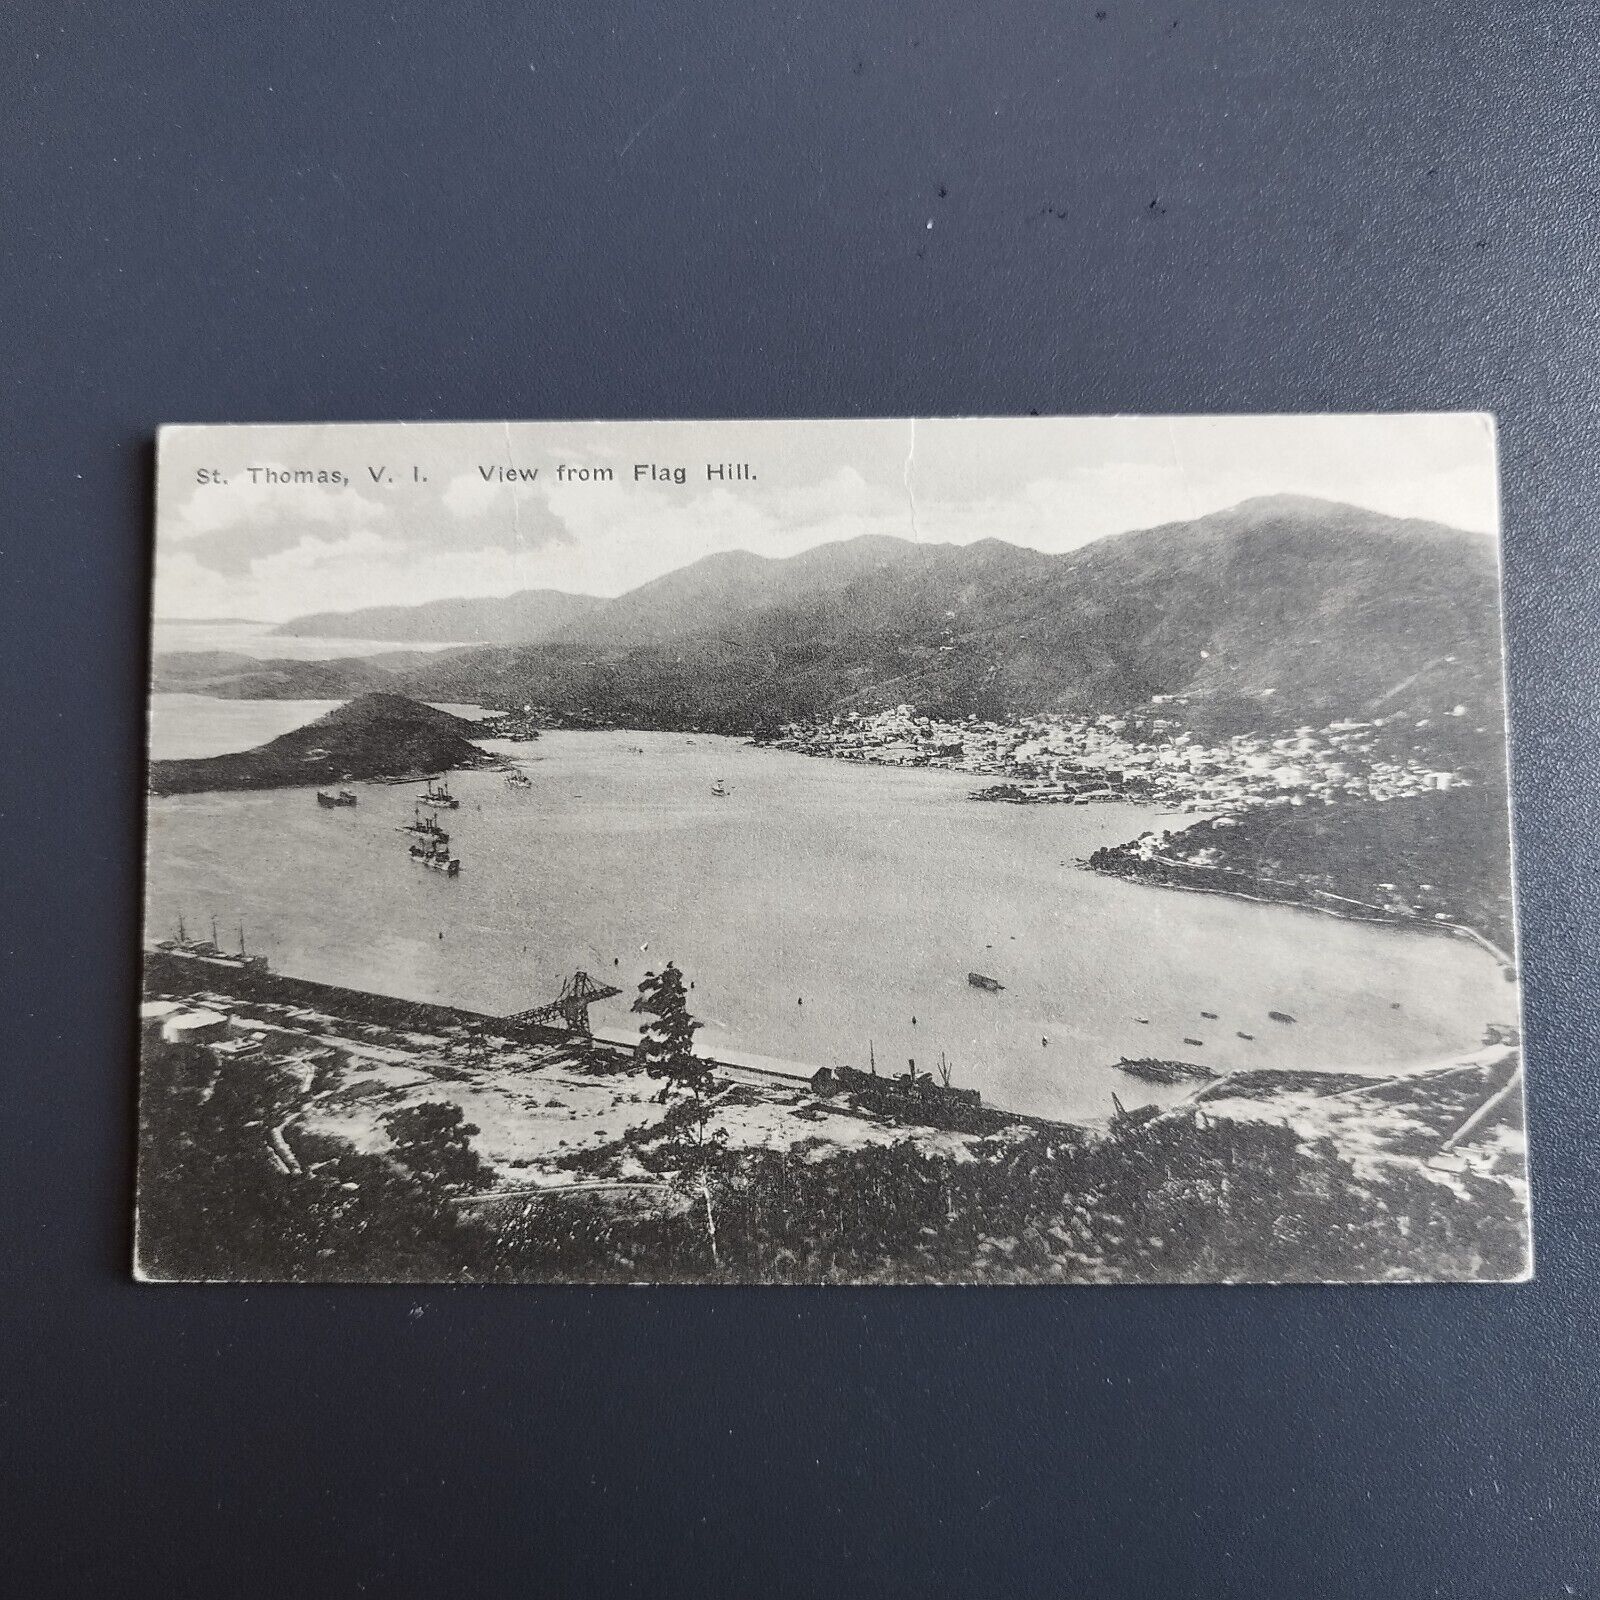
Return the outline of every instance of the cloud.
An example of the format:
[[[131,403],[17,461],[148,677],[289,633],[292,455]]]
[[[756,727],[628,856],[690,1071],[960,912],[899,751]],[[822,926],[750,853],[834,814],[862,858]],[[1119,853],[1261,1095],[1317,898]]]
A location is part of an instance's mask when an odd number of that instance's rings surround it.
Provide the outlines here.
[[[456,518],[478,518],[497,505],[503,505],[509,508],[514,491],[511,486],[485,479],[478,470],[461,473],[452,478],[441,496],[443,507]]]
[[[164,493],[157,567],[163,615],[238,614],[283,617],[312,611],[549,587],[612,596],[711,554],[740,549],[777,559],[829,542],[876,534],[958,544],[991,537],[1054,552],[1131,529],[1200,516],[1261,493],[1303,493],[1471,527],[1494,527],[1494,460],[1482,419],[1288,418],[1027,419],[920,422],[907,486],[905,424],[653,424],[331,428],[308,430],[182,430],[163,446],[163,483],[194,486]],[[295,468],[340,469],[344,484],[265,484],[262,464],[287,457]],[[632,480],[631,461],[688,462],[686,484]],[[708,482],[695,461],[751,459],[760,479]],[[552,462],[611,464],[613,481],[557,481]],[[542,467],[537,480],[513,485],[483,474],[490,461]],[[198,467],[223,461],[227,487],[206,486]],[[373,483],[367,463],[388,462],[389,481]]]
[[[407,604],[448,595],[470,596],[507,593],[529,585],[518,552],[507,550],[427,550],[382,539],[370,530],[357,530],[337,540],[302,538],[296,544],[259,556],[247,572],[227,575],[198,562],[186,548],[158,548],[155,579],[155,611],[160,617],[235,615],[278,619],[327,610],[348,610],[384,604]]]
[[[484,479],[477,470],[452,477],[441,492],[407,483],[397,491],[363,485],[347,471],[345,483],[271,483],[265,473],[289,470],[276,463],[257,463],[255,472],[236,469],[223,494],[212,488],[197,488],[162,528],[162,535],[201,567],[235,580],[262,571],[265,562],[316,543],[342,547],[354,534],[367,536],[379,560],[450,552],[535,550],[547,544],[570,542],[572,535],[543,496]]]
[[[265,481],[265,468],[284,470],[275,464],[267,464],[252,477],[247,470],[234,474],[224,494],[213,488],[197,488],[162,529],[163,541],[170,539],[195,565],[234,579],[250,573],[258,562],[309,541],[340,542],[358,527],[380,525],[388,516],[387,507],[348,484],[272,484]]]

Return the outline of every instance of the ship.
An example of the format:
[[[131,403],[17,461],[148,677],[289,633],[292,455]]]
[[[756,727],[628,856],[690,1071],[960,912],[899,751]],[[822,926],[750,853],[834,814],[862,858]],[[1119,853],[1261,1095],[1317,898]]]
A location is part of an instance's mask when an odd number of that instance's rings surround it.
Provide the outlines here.
[[[419,808],[414,808],[413,822],[401,826],[397,831],[414,834],[426,840],[432,840],[443,846],[449,843],[449,834],[439,825],[436,815],[423,816]]]
[[[179,914],[175,938],[157,942],[155,949],[163,955],[206,968],[218,968],[247,973],[263,973],[268,969],[265,956],[249,954],[246,949],[243,924],[238,927],[239,943],[237,952],[225,951],[220,947],[216,918],[211,919],[212,936],[209,941],[189,937],[183,916]]]
[[[514,772],[507,775],[505,781],[507,789],[520,790],[527,790],[532,788],[531,780],[526,774],[519,772]]]
[[[991,992],[1002,992],[1006,986],[993,977],[977,972],[969,972],[967,976],[968,985]]]
[[[358,804],[358,797],[353,791],[341,788],[334,795],[318,790],[316,796],[318,805],[328,808],[352,807]]]
[[[452,877],[459,874],[461,864],[459,859],[450,856],[445,845],[436,840],[425,845],[413,843],[409,848],[410,858],[418,864]]]
[[[427,789],[423,797],[423,803],[449,809],[459,808],[459,800],[450,791],[447,780],[442,777],[429,780]]]

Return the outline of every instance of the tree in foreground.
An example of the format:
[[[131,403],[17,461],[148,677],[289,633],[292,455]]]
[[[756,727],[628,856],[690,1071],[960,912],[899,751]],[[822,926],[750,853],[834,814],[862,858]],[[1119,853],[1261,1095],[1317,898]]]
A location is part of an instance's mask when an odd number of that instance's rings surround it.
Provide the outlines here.
[[[672,1108],[663,1121],[663,1150],[669,1154],[673,1167],[670,1177],[671,1186],[703,1209],[707,1240],[713,1265],[720,1269],[721,1260],[713,1198],[720,1207],[732,1183],[734,1171],[727,1130],[712,1126],[719,1102],[727,1091],[727,1085],[691,1095]]]
[[[471,1146],[470,1139],[481,1131],[475,1124],[467,1122],[458,1106],[430,1100],[392,1112],[381,1120],[391,1139],[394,1156],[424,1185],[446,1191],[466,1191],[484,1188],[493,1179],[493,1171]]]
[[[659,1098],[664,1104],[674,1088],[683,1089],[691,1098],[668,1115],[670,1145],[678,1164],[677,1186],[699,1197],[703,1205],[712,1263],[721,1265],[711,1193],[725,1165],[727,1133],[710,1129],[716,1095],[716,1082],[708,1063],[694,1055],[694,1035],[701,1025],[688,1013],[683,975],[670,960],[659,973],[646,973],[632,1009],[649,1017],[640,1038],[639,1057],[649,1075],[665,1079]]]
[[[659,973],[647,972],[631,1010],[648,1016],[638,1047],[638,1058],[650,1076],[665,1079],[659,1098],[664,1103],[674,1088],[683,1089],[702,1099],[713,1084],[709,1064],[694,1055],[694,1034],[702,1025],[688,1013],[683,974],[669,961]]]

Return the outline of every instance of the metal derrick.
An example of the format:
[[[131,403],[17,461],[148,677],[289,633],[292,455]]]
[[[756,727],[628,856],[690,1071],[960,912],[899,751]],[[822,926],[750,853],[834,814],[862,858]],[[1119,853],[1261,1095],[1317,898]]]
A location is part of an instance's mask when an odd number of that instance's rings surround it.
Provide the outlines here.
[[[592,1003],[619,995],[622,991],[614,986],[596,983],[586,972],[579,969],[572,978],[564,982],[558,999],[507,1017],[503,1021],[510,1024],[563,1024],[570,1032],[592,1036],[588,1008]]]

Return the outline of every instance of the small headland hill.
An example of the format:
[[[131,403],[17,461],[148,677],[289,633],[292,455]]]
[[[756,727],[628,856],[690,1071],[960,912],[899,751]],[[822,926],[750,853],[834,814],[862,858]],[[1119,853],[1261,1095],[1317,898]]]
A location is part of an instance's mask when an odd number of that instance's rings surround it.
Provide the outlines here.
[[[396,693],[375,692],[361,695],[317,719],[252,749],[209,757],[151,762],[148,788],[155,795],[275,788],[355,780],[374,780],[485,766],[493,760],[469,739],[476,730],[473,723]]]

